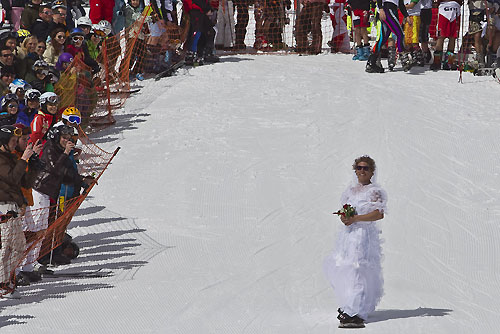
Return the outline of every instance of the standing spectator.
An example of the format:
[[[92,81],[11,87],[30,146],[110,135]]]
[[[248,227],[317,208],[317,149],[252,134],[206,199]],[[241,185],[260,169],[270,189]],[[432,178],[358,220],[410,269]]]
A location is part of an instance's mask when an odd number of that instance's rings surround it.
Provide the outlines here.
[[[476,60],[478,63],[478,67],[481,68],[485,67],[485,57],[483,48],[482,33],[483,29],[482,26],[482,22],[485,21],[486,9],[486,1],[482,0],[468,0],[468,6],[470,14],[469,17],[469,27],[468,31],[469,35],[473,38],[474,42],[474,46],[476,53]],[[450,48],[447,49],[450,50]]]
[[[60,28],[64,30],[65,32],[72,28],[71,27],[71,26],[68,28],[66,20],[67,12],[67,8],[62,1],[55,1],[52,5],[52,10],[53,14],[52,17],[52,21],[50,25],[50,28],[51,34],[55,29]]]
[[[41,43],[42,41],[45,43],[51,31],[52,19],[53,13],[50,4],[42,3],[39,8],[39,16],[31,26],[30,30],[37,38]]]
[[[98,24],[101,20],[105,20],[111,23],[113,19],[113,9],[115,5],[115,0],[90,0],[89,3],[90,7],[89,16],[93,24]]]
[[[140,0],[130,0],[125,8],[125,28],[129,27],[139,18],[141,14],[144,9],[141,5],[141,4]]]
[[[370,25],[369,18],[370,18],[372,2],[371,0],[350,0],[347,2],[351,5],[352,15],[353,19],[352,24],[354,27],[354,38],[356,45],[356,54],[353,58],[353,60],[357,60],[364,61],[368,60],[370,53],[370,49],[369,38],[367,29]]]
[[[112,24],[114,34],[118,34],[119,32],[125,28],[125,9],[126,5],[125,0],[115,0],[115,4],[113,9],[113,13]]]
[[[452,0],[446,0],[439,3],[438,18],[438,36],[435,48],[433,63],[430,67],[431,70],[450,69],[454,64],[454,57],[455,43],[458,36],[460,17],[460,8],[461,6],[459,2]],[[448,41],[447,52],[447,57],[443,57],[443,53],[444,41],[447,37]]]
[[[422,50],[420,48],[419,42],[420,38],[419,38],[421,19],[420,21],[421,4],[421,0],[406,0],[406,7],[409,15],[404,25],[405,44],[412,57],[411,61],[411,65],[416,64],[420,66],[424,66],[425,62]]]
[[[30,30],[30,29],[35,22],[39,16],[39,11],[42,0],[32,0],[27,3],[21,16],[21,28],[24,29]]]
[[[20,159],[13,153],[18,143],[18,139],[23,132],[13,126],[4,126],[0,128],[0,221],[1,237],[0,260],[0,292],[3,298],[8,298],[19,299],[20,295],[15,289],[14,278],[15,266],[21,261],[26,245],[26,241],[24,236],[20,219],[16,219],[17,216],[23,215],[27,204],[20,187],[31,188],[38,172],[35,168],[29,168],[33,153],[39,153],[41,149],[41,144],[28,144]]]
[[[236,23],[235,28],[235,43],[234,48],[243,50],[247,48],[244,42],[247,30],[247,26],[249,21],[249,0],[233,0],[236,7],[237,13]]]
[[[212,14],[212,8],[207,0],[193,0],[188,13],[190,18],[190,26],[186,45],[188,45],[188,49],[185,60],[187,64],[198,64],[202,63],[204,50],[211,36],[209,30],[213,30],[213,25],[209,18]]]
[[[421,11],[420,15],[421,19],[420,30],[419,34],[420,44],[424,57],[425,63],[430,63],[428,62],[433,58],[429,49],[429,28],[431,24],[432,18],[432,10],[433,0],[421,0]]]
[[[51,127],[57,122],[56,115],[58,110],[59,98],[55,93],[50,92],[46,92],[40,96],[40,105],[41,107],[38,113],[34,118],[31,124],[31,134],[30,141],[33,142],[42,141],[46,140],[46,135],[50,127]]]
[[[323,11],[329,12],[329,7],[323,0],[306,0],[303,7],[298,16],[296,24],[296,30],[297,52],[302,53],[317,54],[321,53],[322,42],[321,21]],[[311,45],[308,41],[308,34],[311,33],[312,37]]]
[[[234,10],[233,5],[233,1],[229,0],[220,0],[218,9],[217,14],[217,26],[216,24],[217,31],[215,43],[216,48],[223,49],[228,49],[234,46],[236,37],[235,33]]]
[[[347,17],[345,9],[346,0],[334,0],[329,3],[330,11],[330,16],[332,24],[334,30],[332,35],[332,39],[328,43],[331,49],[332,53],[338,52],[347,53],[351,52],[347,26]],[[369,55],[369,49],[368,52]]]

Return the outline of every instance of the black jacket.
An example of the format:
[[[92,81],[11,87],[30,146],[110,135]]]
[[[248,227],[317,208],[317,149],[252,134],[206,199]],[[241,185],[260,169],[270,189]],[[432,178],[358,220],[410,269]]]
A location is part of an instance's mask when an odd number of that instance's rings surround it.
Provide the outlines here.
[[[22,206],[26,201],[20,187],[28,188],[32,187],[34,180],[38,173],[36,169],[31,167],[27,169],[28,164],[23,160],[19,159],[14,153],[0,151],[0,202],[15,202],[18,206]]]
[[[39,174],[35,181],[33,189],[37,190],[39,192],[47,195],[56,201],[60,191],[62,183],[69,185],[73,185],[76,189],[82,187],[83,183],[82,178],[75,169],[68,155],[65,154],[63,149],[56,140],[49,139],[44,146],[41,160],[45,163],[45,167]]]

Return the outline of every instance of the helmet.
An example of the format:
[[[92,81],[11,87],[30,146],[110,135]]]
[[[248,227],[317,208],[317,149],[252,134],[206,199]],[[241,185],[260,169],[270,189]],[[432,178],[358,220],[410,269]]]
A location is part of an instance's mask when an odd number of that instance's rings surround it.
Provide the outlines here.
[[[61,135],[69,135],[73,136],[74,134],[74,130],[71,126],[65,125],[61,125],[57,126],[54,126],[48,130],[47,134],[47,138],[51,140],[55,140],[57,141],[59,140]]]
[[[46,92],[42,94],[39,99],[41,105],[45,105],[47,103],[56,104],[59,102],[59,98],[58,95],[52,92]]]
[[[76,26],[78,27],[83,26],[87,26],[92,27],[92,22],[89,17],[83,16],[76,20]]]
[[[16,136],[20,137],[22,134],[22,130],[17,128],[12,125],[5,125],[0,127],[0,145],[4,145],[8,144],[9,141],[12,136]]]
[[[49,66],[47,62],[41,59],[36,61],[35,62],[32,67],[33,71],[41,70],[46,69],[48,69]]]
[[[63,63],[69,63],[73,62],[73,57],[70,53],[66,53],[66,52],[60,55],[55,66],[57,70],[62,71],[64,70],[63,65]]]
[[[13,26],[7,23],[3,23],[0,28],[0,40],[5,40],[9,38],[14,38],[17,40],[18,35],[17,34],[17,33],[13,31]]]
[[[17,31],[17,35],[18,37],[23,39],[31,35],[30,31],[29,31],[25,29],[20,29]]]
[[[30,84],[28,84],[25,80],[21,79],[15,79],[9,86],[9,88],[12,93],[16,93],[18,89],[22,89],[25,91],[32,88]]]
[[[73,28],[70,33],[70,37],[77,36],[77,35],[84,36],[85,36],[85,34],[81,28],[77,27],[75,28]]]
[[[62,115],[62,119],[64,119],[71,123],[76,123],[78,126],[81,122],[81,114],[79,110],[75,107],[68,107],[63,111]]]
[[[14,93],[9,93],[4,96],[1,102],[1,109],[4,110],[10,102],[16,102],[16,104],[19,104],[19,102],[16,94]]]
[[[98,27],[94,27],[94,30],[100,30],[104,32],[106,36],[110,34],[112,31],[112,27],[110,22],[106,20],[101,20],[95,25]]]
[[[39,100],[41,95],[40,91],[39,91],[36,89],[30,89],[26,91],[25,96],[25,100],[32,100],[37,99]]]
[[[31,128],[28,126],[23,125],[25,124],[20,123],[16,123],[12,125],[22,131],[22,135],[28,135],[32,133]]]

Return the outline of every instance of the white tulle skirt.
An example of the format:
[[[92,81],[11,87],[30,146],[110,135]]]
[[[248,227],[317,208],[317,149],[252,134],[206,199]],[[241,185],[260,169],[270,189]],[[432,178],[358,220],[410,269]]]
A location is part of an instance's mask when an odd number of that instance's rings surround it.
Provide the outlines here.
[[[335,251],[324,260],[324,269],[327,277],[333,288],[341,309],[346,313],[351,316],[357,315],[366,320],[369,313],[373,312],[378,304],[383,294],[383,280],[381,264],[381,245],[380,232],[375,223],[360,222],[342,228],[337,241]]]

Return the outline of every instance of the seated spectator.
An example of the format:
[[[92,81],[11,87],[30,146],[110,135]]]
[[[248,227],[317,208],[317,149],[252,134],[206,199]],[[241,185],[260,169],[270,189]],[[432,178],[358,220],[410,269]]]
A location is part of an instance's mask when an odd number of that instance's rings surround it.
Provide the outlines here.
[[[27,127],[29,127],[33,120],[36,114],[38,113],[40,105],[39,100],[41,94],[38,90],[34,89],[30,89],[26,91],[24,100],[25,108],[19,111],[18,116],[15,122],[22,124]]]
[[[52,21],[50,25],[50,31],[53,31],[55,29],[60,28],[64,30],[64,33],[68,31],[67,23],[66,22],[67,8],[64,4],[63,2],[58,0],[52,3],[52,10],[53,14],[52,17]]]
[[[18,54],[24,53],[25,72],[24,75],[20,74],[18,75],[26,80],[26,81],[30,81],[34,79],[35,75],[33,71],[33,67],[34,63],[38,60],[43,59],[37,52],[38,41],[36,36],[32,35],[24,39],[24,40],[18,48]]]
[[[38,41],[36,51],[37,55],[38,53],[39,59],[43,59],[43,55],[46,49],[46,42],[42,41]]]
[[[20,159],[13,153],[17,146],[22,131],[11,125],[0,127],[0,224],[2,239],[1,237],[0,259],[1,263],[0,278],[0,292],[3,298],[8,298],[19,299],[20,295],[15,289],[14,279],[15,267],[21,262],[26,246],[26,241],[22,229],[21,220],[15,218],[19,215],[23,215],[27,204],[26,200],[21,189],[23,187],[28,188],[32,187],[34,179],[37,177],[38,171],[36,168],[31,168],[33,152],[39,153],[42,147],[41,144],[32,145],[28,144]]]
[[[5,95],[9,93],[10,92],[9,85],[13,82],[15,75],[14,71],[9,67],[0,67],[0,95]]]
[[[2,98],[0,106],[1,106],[0,115],[0,126],[7,125],[12,125],[16,123],[18,111],[19,111],[19,102],[16,94],[10,93]]]
[[[31,26],[30,31],[37,37],[38,41],[46,42],[50,34],[51,30],[52,17],[53,13],[50,4],[44,3],[40,5],[38,14],[39,16]]]
[[[39,140],[44,142],[46,139],[46,135],[49,129],[57,122],[56,115],[58,110],[59,98],[55,93],[50,92],[46,92],[40,96],[40,106],[41,108],[38,113],[34,118],[31,124],[31,129],[32,133],[30,139],[31,142],[36,142]]]
[[[47,42],[47,46],[43,56],[44,59],[49,65],[54,66],[57,60],[61,53],[63,53],[64,47],[66,40],[66,33],[65,29],[61,28],[55,28],[51,33],[51,38],[50,42]]]
[[[21,28],[24,29],[30,30],[30,29],[35,22],[39,16],[39,11],[42,0],[31,0],[26,4],[21,16]]]
[[[11,72],[15,74],[14,59],[14,54],[12,50],[9,46],[5,45],[4,45],[0,47],[0,68],[6,68],[10,70]]]

